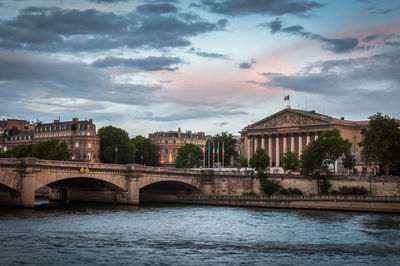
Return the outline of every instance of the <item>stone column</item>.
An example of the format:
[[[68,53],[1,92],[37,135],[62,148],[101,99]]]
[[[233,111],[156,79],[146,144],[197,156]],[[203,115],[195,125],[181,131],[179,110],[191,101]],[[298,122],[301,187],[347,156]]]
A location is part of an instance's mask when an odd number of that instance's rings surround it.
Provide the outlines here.
[[[254,148],[253,155],[255,153],[258,145],[258,140],[257,136],[254,136]]]
[[[301,155],[302,149],[302,136],[303,135],[299,134],[299,146],[298,144],[299,148],[299,157]]]
[[[310,142],[310,133],[307,133],[306,144],[307,146]]]
[[[251,143],[250,138],[249,136],[246,136],[247,144],[247,163],[249,164],[250,158],[251,156],[250,154],[251,150],[250,152],[250,147]]]
[[[261,137],[261,146],[265,151],[265,138],[263,134]]]
[[[287,151],[287,140],[286,135],[284,135],[283,140],[283,153],[286,153]]]
[[[292,133],[291,138],[291,152],[295,152],[294,137]]]
[[[279,155],[279,137],[277,134],[276,139],[276,166],[279,167],[280,160]]]
[[[268,154],[270,158],[271,164],[272,162],[272,137],[270,134],[268,137]]]
[[[127,204],[132,205],[138,205],[139,203],[139,177],[128,177],[126,181],[127,181],[127,188],[128,192],[127,199]]]

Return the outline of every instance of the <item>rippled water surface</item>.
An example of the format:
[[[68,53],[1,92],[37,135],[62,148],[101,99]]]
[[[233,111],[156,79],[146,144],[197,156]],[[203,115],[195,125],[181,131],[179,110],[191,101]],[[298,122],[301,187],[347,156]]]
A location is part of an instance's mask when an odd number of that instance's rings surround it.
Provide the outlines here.
[[[220,264],[266,264],[291,265],[296,264],[319,265],[325,264],[380,265],[400,265],[400,215],[384,214],[272,209],[174,205],[126,206],[100,205],[79,205],[55,206],[42,205],[34,209],[0,209],[0,265],[31,264],[49,265],[60,264],[108,264],[170,264],[187,265]]]

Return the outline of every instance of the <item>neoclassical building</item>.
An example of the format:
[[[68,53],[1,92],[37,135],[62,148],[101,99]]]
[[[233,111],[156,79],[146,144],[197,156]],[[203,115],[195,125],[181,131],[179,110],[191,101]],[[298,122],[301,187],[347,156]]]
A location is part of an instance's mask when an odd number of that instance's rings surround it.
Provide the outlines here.
[[[169,165],[173,165],[178,155],[178,149],[186,144],[193,144],[203,149],[205,147],[207,139],[208,139],[212,136],[206,136],[204,132],[199,132],[193,133],[190,131],[185,132],[181,132],[181,130],[179,127],[178,131],[160,132],[150,133],[149,136],[151,143],[156,146],[156,150],[159,156],[159,160],[162,164]]]
[[[335,128],[337,128],[343,138],[348,139],[352,142],[352,154],[356,157],[357,161],[356,169],[361,172],[367,173],[367,166],[363,164],[360,158],[360,147],[356,144],[362,140],[361,129],[368,126],[368,121],[353,121],[345,120],[344,117],[338,119],[311,111],[307,111],[287,108],[270,116],[245,127],[241,132],[242,144],[241,155],[249,161],[250,158],[254,153],[257,147],[263,147],[271,158],[271,167],[281,166],[280,157],[289,150],[301,156],[301,151],[311,142],[317,139],[323,131]]]

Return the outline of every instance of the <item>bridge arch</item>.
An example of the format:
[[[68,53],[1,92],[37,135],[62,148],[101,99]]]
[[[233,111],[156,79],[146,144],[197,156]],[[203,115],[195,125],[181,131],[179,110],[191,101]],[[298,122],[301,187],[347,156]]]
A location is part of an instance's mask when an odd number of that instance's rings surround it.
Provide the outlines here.
[[[92,180],[94,183],[100,181],[104,182],[105,184],[109,184],[122,191],[126,191],[126,183],[125,178],[119,178],[107,175],[96,175],[94,178],[92,175],[82,174],[60,174],[59,173],[52,175],[38,175],[35,183],[34,190],[37,190],[38,188],[59,182],[65,181],[66,182],[71,181],[75,181],[79,179],[88,181]]]
[[[155,177],[150,176],[146,177],[143,177],[139,179],[139,189],[141,189],[149,186],[150,185],[163,182],[174,182],[186,184],[197,189],[197,190],[202,191],[202,186],[200,182],[196,179],[192,178],[187,178],[176,176],[166,178],[164,177]]]

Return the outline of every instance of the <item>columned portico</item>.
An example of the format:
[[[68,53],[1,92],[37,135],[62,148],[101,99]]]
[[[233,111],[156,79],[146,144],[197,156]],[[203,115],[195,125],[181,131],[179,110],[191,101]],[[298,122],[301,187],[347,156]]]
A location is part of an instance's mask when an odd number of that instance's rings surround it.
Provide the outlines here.
[[[275,152],[276,166],[279,167],[280,165],[280,157],[279,142],[279,135],[276,135],[276,154]]]
[[[280,156],[289,151],[301,155],[303,149],[313,141],[317,139],[323,131],[338,127],[343,132],[347,132],[345,136],[351,136],[355,131],[358,122],[346,121],[342,119],[336,119],[313,111],[297,110],[288,108],[246,127],[241,131],[242,139],[247,140],[247,143],[243,145],[244,153],[248,156],[248,160],[255,151],[258,146],[261,146],[268,154],[275,166],[280,166]]]
[[[272,162],[272,137],[270,134],[268,137],[268,154],[271,160],[271,164]]]

